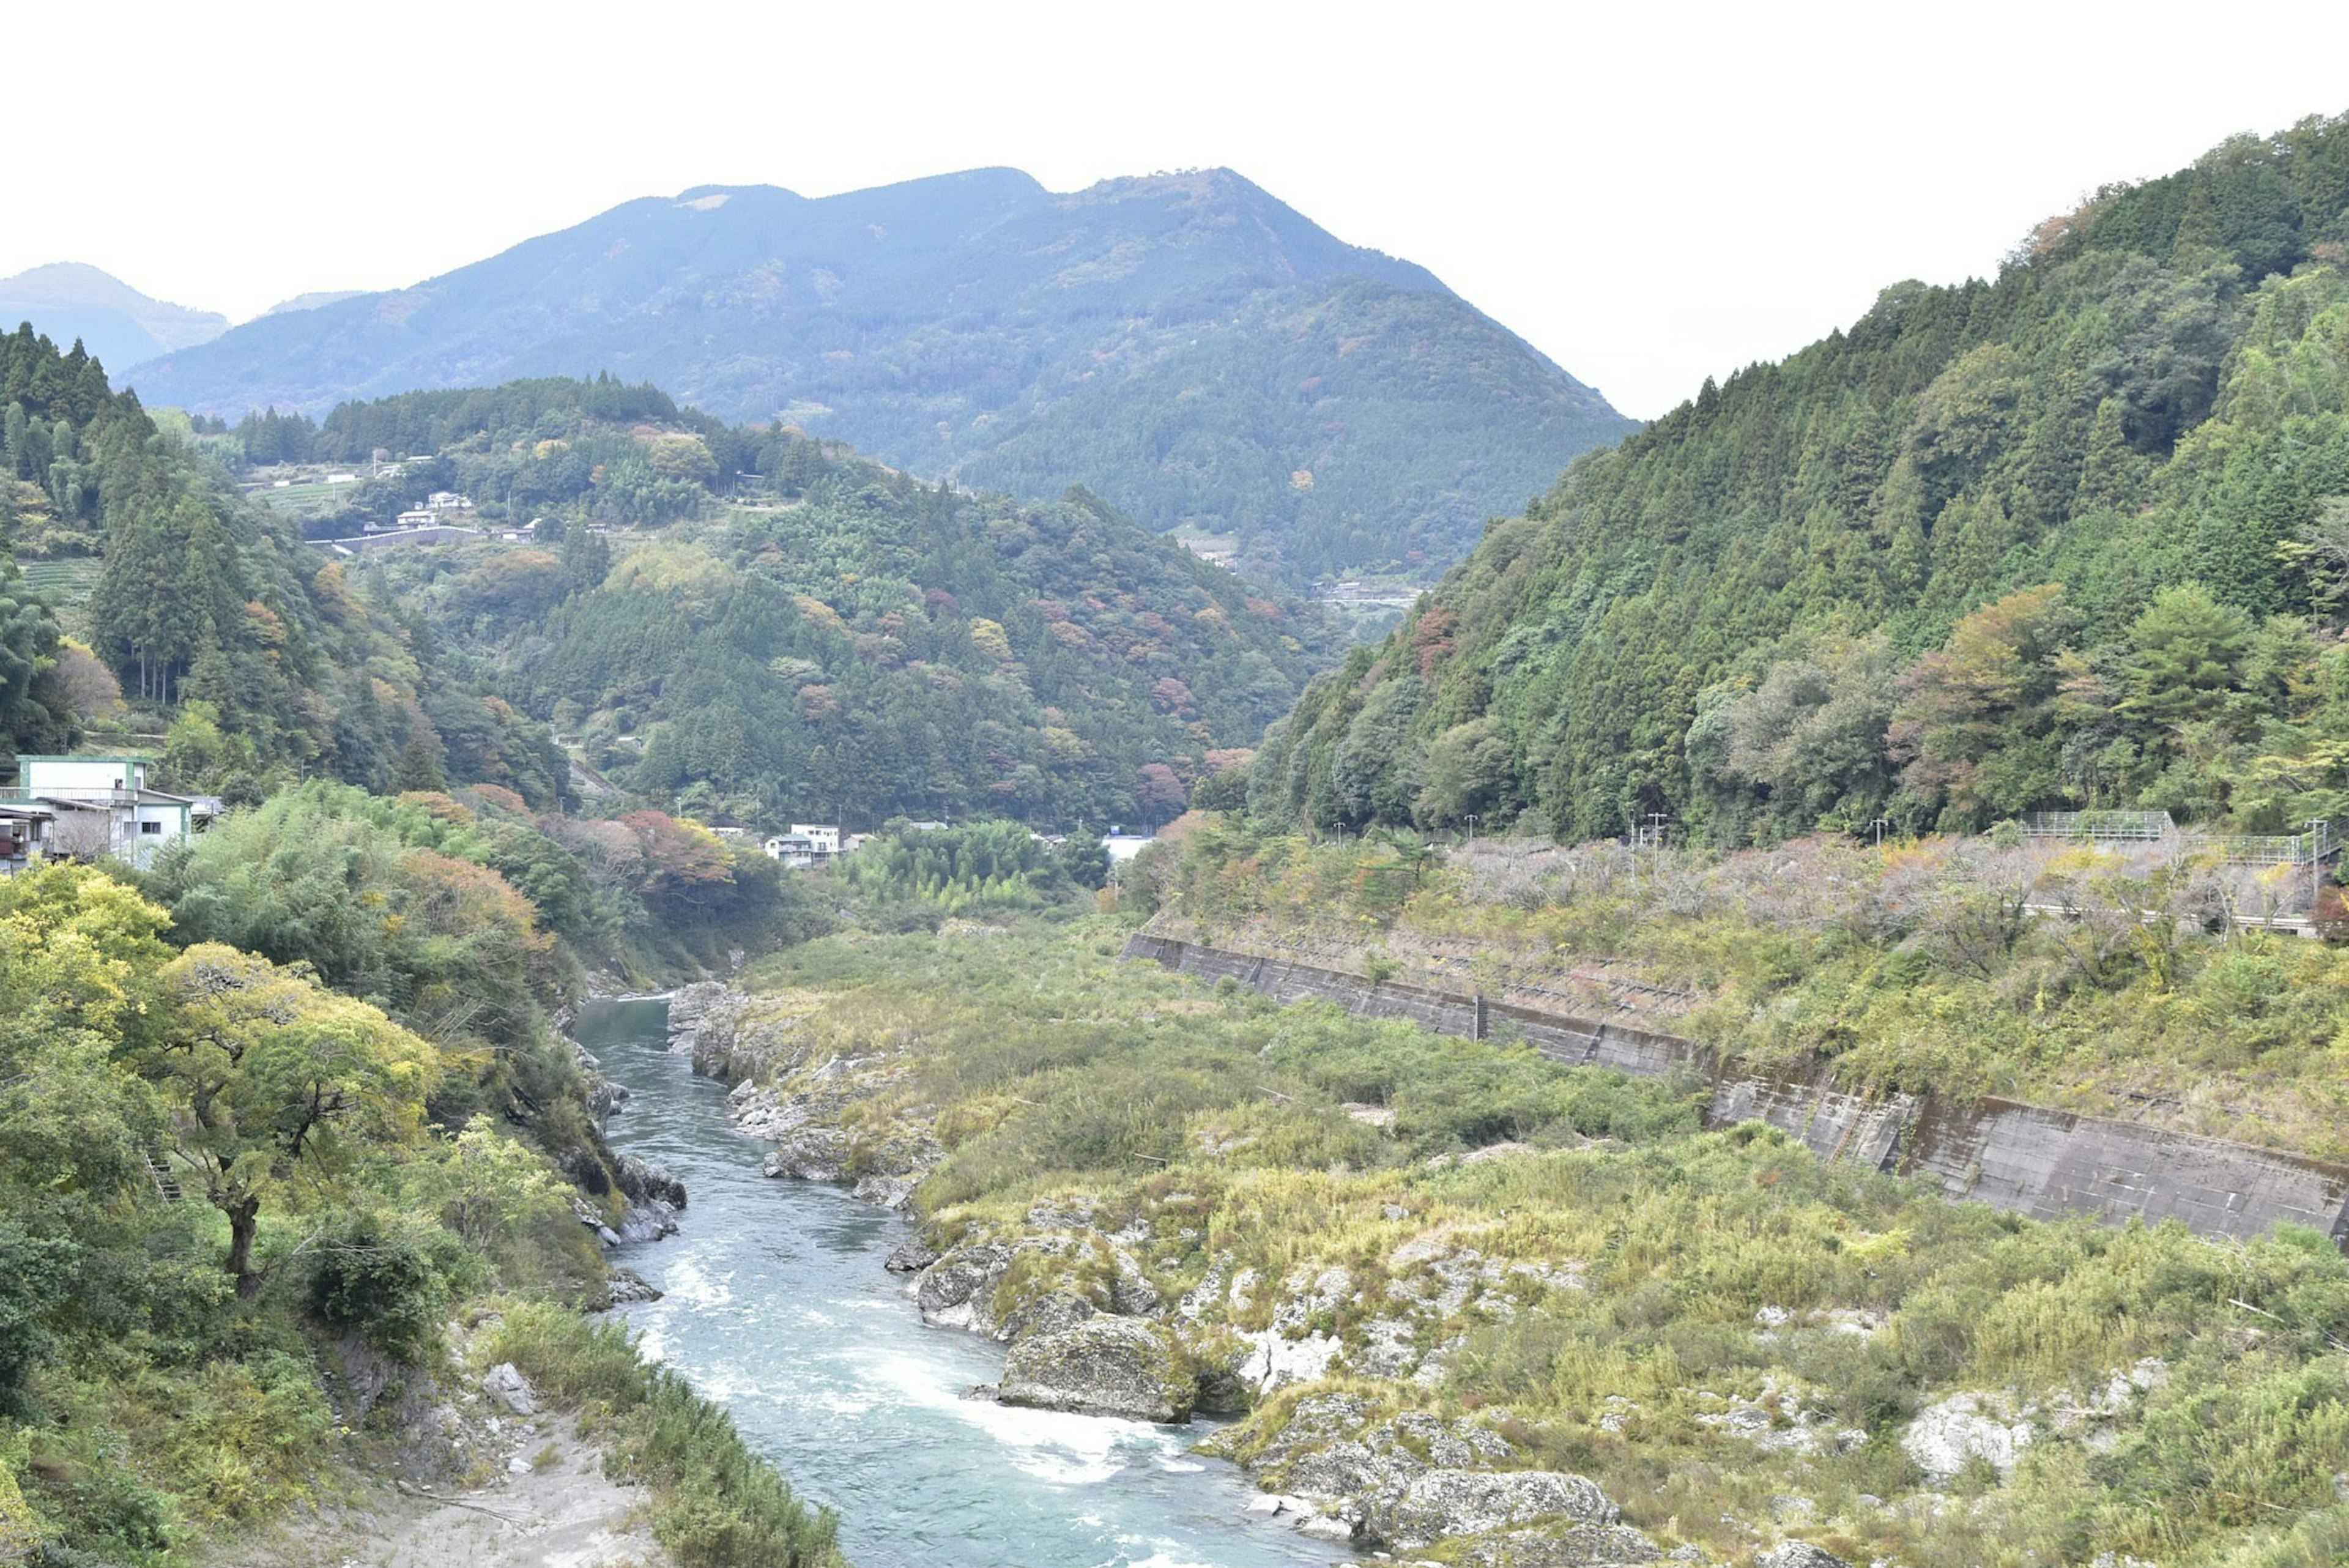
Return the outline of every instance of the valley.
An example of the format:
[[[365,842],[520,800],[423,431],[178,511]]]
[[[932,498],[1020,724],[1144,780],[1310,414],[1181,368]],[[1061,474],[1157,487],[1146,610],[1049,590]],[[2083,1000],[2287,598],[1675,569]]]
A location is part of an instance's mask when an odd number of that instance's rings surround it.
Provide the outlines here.
[[[1267,1568],[1379,1560],[1451,1568],[2317,1568],[2349,1560],[2349,119],[2312,118],[2081,197],[1971,280],[1891,283],[1857,319],[1640,424],[1418,264],[1349,243],[1223,166],[1048,186],[1005,166],[811,196],[749,182],[636,200],[403,288],[306,295],[236,327],[67,264],[0,282],[0,1562],[41,1568],[245,1568],[450,1558],[583,1568]]]

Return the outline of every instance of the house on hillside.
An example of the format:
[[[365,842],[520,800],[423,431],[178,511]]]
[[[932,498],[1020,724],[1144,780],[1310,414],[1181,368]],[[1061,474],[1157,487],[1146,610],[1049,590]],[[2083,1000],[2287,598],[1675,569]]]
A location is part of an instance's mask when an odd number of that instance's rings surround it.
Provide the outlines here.
[[[52,815],[43,836],[46,855],[88,859],[109,855],[144,868],[161,849],[189,838],[216,813],[217,803],[208,798],[175,794],[148,787],[148,761],[124,756],[23,756],[18,757],[18,785],[13,793],[25,804],[47,808]]]
[[[792,833],[771,836],[762,844],[763,852],[771,859],[778,861],[787,868],[798,870],[812,869],[819,860],[812,841],[803,835]]]
[[[842,846],[841,830],[837,825],[792,824],[790,834],[806,837],[818,856],[826,858],[838,855]]]
[[[50,808],[33,803],[0,802],[0,875],[9,875],[38,866],[44,857],[46,835],[55,815]]]

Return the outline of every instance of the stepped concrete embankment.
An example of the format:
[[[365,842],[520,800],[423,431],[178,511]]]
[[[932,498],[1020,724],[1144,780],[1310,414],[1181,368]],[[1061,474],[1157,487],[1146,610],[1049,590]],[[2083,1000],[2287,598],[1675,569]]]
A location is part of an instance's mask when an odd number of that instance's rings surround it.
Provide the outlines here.
[[[1949,1195],[2045,1219],[2083,1212],[2110,1221],[2177,1220],[2201,1235],[2248,1239],[2281,1220],[2313,1228],[2349,1246],[2349,1167],[2152,1127],[1989,1098],[1964,1103],[1906,1095],[1873,1098],[1840,1090],[1826,1070],[1811,1076],[1754,1074],[1682,1037],[1471,993],[1451,992],[1144,932],[1131,939],[1124,954],[1212,981],[1228,979],[1284,1002],[1319,1000],[1362,1017],[1404,1019],[1437,1033],[1473,1038],[1516,1037],[1551,1059],[1651,1077],[1693,1073],[1713,1085],[1708,1120],[1718,1126],[1756,1118],[1786,1132],[1824,1158],[1936,1180]]]

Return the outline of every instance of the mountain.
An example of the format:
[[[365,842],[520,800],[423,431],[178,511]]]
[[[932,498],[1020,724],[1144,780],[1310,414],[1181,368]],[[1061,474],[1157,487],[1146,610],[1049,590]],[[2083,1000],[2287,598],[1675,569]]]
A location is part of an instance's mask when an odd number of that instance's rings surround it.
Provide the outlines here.
[[[153,299],[94,266],[74,262],[40,265],[0,281],[0,331],[29,320],[37,332],[62,345],[79,339],[92,357],[119,368],[210,341],[228,329],[227,317]]]
[[[1151,528],[1238,532],[1245,558],[1289,576],[1444,563],[1460,556],[1490,516],[1518,507],[1576,454],[1634,429],[1600,397],[1413,265],[1343,243],[1237,174],[1221,170],[1115,181],[1057,195],[1019,171],[994,168],[814,200],[771,187],[708,187],[630,203],[414,287],[249,322],[215,342],[142,364],[131,378],[146,400],[233,417],[265,405],[320,411],[349,397],[610,369],[733,421],[783,420],[911,470],[1041,499],[1081,483]]]
[[[355,290],[308,291],[274,305],[262,314],[271,316],[314,309],[357,297],[366,291]]]
[[[1890,286],[1861,320],[1779,363],[1749,366],[1610,451],[1583,458],[1526,516],[1497,525],[1389,640],[1313,689],[1254,764],[1247,798],[1266,815],[1329,824],[1530,825],[1571,839],[1616,835],[1661,815],[1682,831],[1730,843],[1835,827],[1979,827],[2039,807],[2139,806],[2271,833],[2349,815],[2349,117],[2229,141],[2184,171],[2133,186],[2113,186],[2038,227],[1992,281]]]

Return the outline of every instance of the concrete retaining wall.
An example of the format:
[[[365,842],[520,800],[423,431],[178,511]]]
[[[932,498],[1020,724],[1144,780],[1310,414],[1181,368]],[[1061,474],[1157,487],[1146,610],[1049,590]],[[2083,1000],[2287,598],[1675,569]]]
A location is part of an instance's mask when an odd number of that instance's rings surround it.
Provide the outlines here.
[[[1713,1084],[1709,1119],[1715,1126],[1758,1118],[1798,1138],[1823,1158],[1935,1179],[1951,1195],[2044,1218],[2085,1212],[2107,1220],[2175,1219],[2204,1235],[2247,1238],[2281,1220],[2313,1227],[2349,1246],[2349,1168],[2135,1124],[1991,1099],[1961,1106],[1905,1095],[1872,1099],[1837,1089],[1831,1075],[1772,1077],[1747,1073],[1689,1040],[1591,1019],[1138,933],[1124,952],[1210,981],[1228,979],[1286,1002],[1319,999],[1361,1017],[1405,1019],[1435,1033],[1472,1038],[1517,1038],[1551,1059],[1654,1077],[1684,1073]]]

